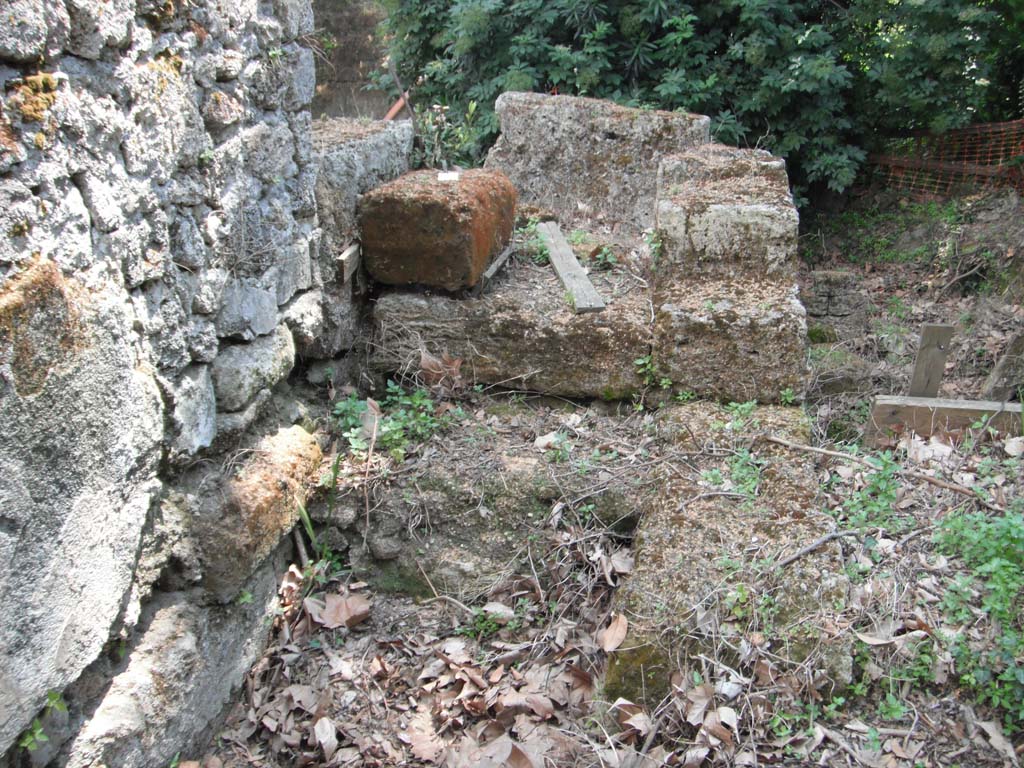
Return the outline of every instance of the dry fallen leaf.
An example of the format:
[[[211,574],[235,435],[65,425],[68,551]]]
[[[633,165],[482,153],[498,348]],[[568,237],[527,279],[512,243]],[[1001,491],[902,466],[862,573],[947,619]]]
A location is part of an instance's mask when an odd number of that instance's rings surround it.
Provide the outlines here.
[[[1013,745],[1004,735],[1001,725],[996,721],[977,721],[977,725],[986,733],[993,748],[1000,753],[1015,766],[1019,766],[1020,762]]]
[[[507,624],[516,618],[514,609],[499,602],[494,601],[486,603],[482,610],[486,615],[500,625]]]
[[[418,759],[433,763],[439,762],[444,752],[443,742],[439,739],[433,727],[429,714],[425,712],[420,712],[412,720],[408,731],[409,741],[413,755]]]
[[[621,614],[615,614],[612,620],[607,627],[598,632],[597,639],[599,646],[607,653],[613,652],[621,645],[625,638],[628,630],[628,622],[625,616]]]
[[[314,724],[313,731],[317,742],[322,749],[326,760],[330,762],[336,751],[338,746],[335,723],[328,718],[322,717]]]
[[[324,600],[324,607],[319,616],[313,616],[314,620],[331,629],[342,627],[352,628],[368,618],[371,606],[368,600],[360,595],[347,595],[327,594]]]
[[[703,684],[687,692],[686,695],[688,702],[686,709],[686,719],[688,723],[694,726],[698,726],[702,724],[707,710],[714,698],[714,689],[710,683],[704,683]]]
[[[1015,437],[1007,439],[1004,443],[1004,449],[1009,457],[1014,458],[1021,457],[1024,453],[1024,437]]]

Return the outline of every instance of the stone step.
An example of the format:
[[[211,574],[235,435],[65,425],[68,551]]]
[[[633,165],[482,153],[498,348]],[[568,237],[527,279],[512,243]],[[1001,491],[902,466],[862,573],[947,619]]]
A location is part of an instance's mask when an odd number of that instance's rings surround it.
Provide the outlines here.
[[[783,390],[802,393],[808,372],[806,358],[806,315],[795,284],[757,281],[746,279],[712,279],[691,282],[661,283],[655,293],[652,362],[659,378],[670,379],[677,390],[693,392],[705,398],[739,402],[754,400],[765,403],[779,402]]]
[[[794,554],[829,532],[833,522],[825,515],[812,514],[819,504],[815,464],[809,454],[794,454],[776,446],[755,442],[748,455],[729,450],[720,463],[721,484],[703,480],[714,470],[701,463],[702,475],[667,472],[653,494],[641,499],[642,517],[634,540],[635,568],[616,594],[612,608],[627,618],[629,629],[622,647],[610,655],[604,698],[610,702],[620,697],[654,708],[669,689],[673,675],[682,674],[687,681],[702,667],[701,655],[734,669],[751,670],[762,659],[776,675],[793,674],[812,685],[827,680],[840,690],[852,680],[851,640],[837,628],[850,588],[839,543],[830,541],[784,567],[773,571],[768,562]],[[810,437],[805,415],[797,408],[758,407],[745,415],[702,402],[667,409],[659,414],[658,435],[682,454],[699,454],[711,444],[749,443],[749,436],[763,432],[803,442]],[[737,454],[756,475],[756,490],[744,497],[729,469]],[[738,653],[721,655],[729,647]]]
[[[446,352],[465,361],[461,373],[473,382],[496,384],[562,396],[626,399],[652,385],[692,393],[701,397],[731,401],[778,402],[783,389],[801,393],[806,375],[806,321],[793,285],[722,280],[696,284],[682,283],[660,290],[652,307],[649,291],[623,271],[591,272],[590,280],[609,306],[601,313],[575,314],[553,269],[513,260],[480,297],[461,299],[407,292],[387,292],[378,299],[373,312],[375,338],[369,364],[380,375],[417,368],[422,348],[436,355]]]
[[[659,267],[660,282],[746,275],[785,281],[795,281],[798,229],[798,214],[790,193],[784,163],[765,151],[733,148],[720,145],[705,145],[661,160],[658,172],[658,192],[656,206],[657,233],[661,244]]]
[[[422,348],[437,355],[444,352],[464,360],[462,374],[472,381],[571,397],[602,397],[606,399],[627,399],[645,386],[633,362],[649,352],[651,342],[649,301],[645,290],[636,282],[613,273],[591,274],[591,281],[608,304],[604,312],[576,314],[566,297],[566,291],[553,269],[514,259],[489,284],[483,296],[463,299],[409,292],[387,292],[378,299],[373,310],[375,333],[369,364],[379,375],[417,368]]]

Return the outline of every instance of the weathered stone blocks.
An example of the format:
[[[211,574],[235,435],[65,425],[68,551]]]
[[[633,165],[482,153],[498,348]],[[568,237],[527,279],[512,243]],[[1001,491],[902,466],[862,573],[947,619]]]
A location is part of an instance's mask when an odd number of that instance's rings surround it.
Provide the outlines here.
[[[778,402],[781,391],[802,392],[806,381],[806,316],[795,281],[798,228],[798,216],[789,191],[784,163],[766,152],[708,144],[662,160],[658,173],[657,235],[660,246],[655,270],[653,296],[655,310],[653,360],[658,372],[685,390],[720,400]]]
[[[516,193],[506,175],[498,171],[470,170],[455,174],[453,180],[442,180],[437,171],[425,170],[408,174],[365,195],[361,203],[359,216],[365,264],[371,275],[380,282],[393,285],[419,284],[454,291],[475,285],[491,260],[509,240],[513,229]]]
[[[230,478],[204,469],[196,470],[184,479],[183,484],[188,490],[192,503],[194,540],[198,546],[202,572],[202,582],[207,594],[218,602],[227,603],[235,597],[251,575],[298,521],[300,504],[304,503],[309,484],[318,473],[322,456],[317,439],[299,426],[292,426],[267,437],[255,445],[248,460]]]
[[[283,323],[272,333],[245,344],[234,345],[221,350],[211,368],[218,407],[224,411],[240,411],[262,390],[271,388],[286,376],[294,365],[295,347],[291,331]]]
[[[151,502],[160,485],[155,479],[163,433],[162,404],[151,367],[140,363],[134,347],[130,309],[108,284],[103,291],[88,292],[77,281],[63,277],[52,261],[38,261],[0,288],[0,489],[0,607],[4,619],[0,624],[0,752],[13,742],[45,703],[48,690],[62,690],[97,657],[123,607],[132,582],[134,565]]]
[[[849,270],[815,270],[808,274],[801,287],[801,298],[808,314],[809,338],[812,343],[834,342],[843,339],[861,339],[868,330],[870,316],[873,309],[872,303],[857,274]]]
[[[740,402],[754,400],[778,403],[781,391],[803,392],[806,376],[806,324],[804,310],[797,297],[795,286],[741,281],[712,281],[681,285],[658,291],[654,326],[653,361],[660,375],[670,378],[678,388],[712,399]]]
[[[376,301],[374,318],[377,334],[369,362],[378,373],[387,373],[418,364],[422,345],[435,355],[444,352],[463,359],[463,370],[476,381],[572,397],[627,398],[645,386],[633,363],[651,348],[649,305],[645,292],[633,284],[633,290],[621,292],[603,312],[576,314],[566,301],[564,288],[552,270],[523,263],[510,263],[482,297],[461,299],[402,292],[387,292]],[[595,285],[603,296],[614,296],[608,278],[594,276]]]
[[[783,161],[763,151],[740,149],[718,145],[707,145],[682,154],[663,159],[658,174],[657,227],[662,247],[662,274],[692,278],[746,276],[787,280],[795,278],[798,229],[798,215],[790,193]]]
[[[658,158],[709,142],[710,119],[704,116],[677,112],[632,109],[596,99],[528,93],[510,92],[500,95],[495,106],[501,125],[501,135],[487,157],[486,166],[506,172],[524,201],[554,211],[563,222],[602,217],[608,225],[621,226],[635,234],[653,225]]]
[[[351,119],[319,119],[313,123],[313,143],[318,169],[316,185],[316,197],[319,219],[323,229],[322,252],[328,260],[337,256],[355,239],[357,230],[357,203],[360,195],[381,184],[392,180],[408,171],[413,137],[412,125],[410,121],[378,122],[367,123]],[[325,281],[333,279],[333,267],[329,261],[322,266]]]

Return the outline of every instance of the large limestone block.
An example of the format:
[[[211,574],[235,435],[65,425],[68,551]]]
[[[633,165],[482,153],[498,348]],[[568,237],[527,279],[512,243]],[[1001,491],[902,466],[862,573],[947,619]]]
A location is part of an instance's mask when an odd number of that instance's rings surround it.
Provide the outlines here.
[[[295,347],[291,331],[283,323],[269,335],[261,337],[248,344],[239,344],[222,349],[212,365],[213,382],[219,409],[230,412],[242,410],[262,390],[271,388],[288,375],[295,362]]]
[[[657,206],[657,228],[661,245],[660,282],[678,279],[703,279],[707,276],[725,277],[743,274],[791,281],[795,277],[798,233],[798,214],[790,193],[784,163],[763,151],[708,145],[663,160],[660,167]]]
[[[442,180],[438,171],[424,170],[408,174],[365,195],[361,201],[359,217],[365,266],[377,281],[392,285],[418,284],[454,291],[475,285],[491,260],[508,242],[512,234],[517,193],[504,173],[477,169],[458,173],[453,180]]]
[[[227,706],[250,668],[264,650],[267,639],[267,618],[277,603],[277,575],[272,558],[245,584],[253,599],[243,605],[201,607],[195,603],[195,595],[179,592],[159,594],[141,619],[146,630],[129,656],[127,668],[113,679],[89,721],[70,746],[67,768],[90,768],[101,765],[135,768],[172,765],[176,754],[189,755],[202,747],[201,739]]]
[[[626,616],[630,626],[623,646],[610,656],[604,695],[610,701],[620,696],[653,707],[669,691],[670,679],[678,670],[698,669],[702,653],[746,674],[758,659],[764,659],[778,671],[798,672],[817,683],[842,687],[850,682],[852,663],[849,636],[828,630],[842,614],[849,585],[839,544],[825,544],[774,574],[751,567],[752,551],[761,558],[791,555],[830,531],[833,521],[820,513],[814,458],[756,442],[745,459],[747,471],[758,471],[756,490],[748,499],[723,494],[742,490],[668,472],[651,497],[643,499],[643,515],[634,540],[635,568],[614,597],[614,610]],[[759,431],[801,441],[810,438],[804,415],[797,408],[759,407],[746,417],[703,402],[662,410],[658,434],[691,457],[704,451],[705,440],[748,442]],[[716,469],[728,484],[735,481],[729,462],[737,459],[731,451],[727,460],[705,456],[700,466],[703,478]],[[748,649],[744,658],[719,655],[724,647]]]
[[[127,302],[114,285],[93,293],[64,277],[51,261],[38,261],[0,287],[0,484],[0,636],[0,754],[39,712],[49,690],[61,690],[98,656],[126,602],[146,515],[159,485],[155,479],[164,424],[160,394],[148,367],[137,359]]]
[[[653,362],[660,376],[670,378],[678,388],[707,398],[740,402],[750,401],[778,402],[781,391],[803,392],[806,380],[806,322],[804,309],[797,297],[796,287],[749,281],[708,281],[661,291],[656,296],[654,331]]]
[[[603,217],[609,224],[618,223],[635,234],[653,225],[658,158],[709,142],[709,118],[686,113],[632,109],[596,99],[528,93],[510,92],[500,95],[495,106],[501,125],[501,135],[486,159],[486,167],[503,170],[513,182],[523,202],[538,205],[555,212],[561,221]]]
[[[609,304],[604,312],[576,314],[566,301],[564,287],[551,268],[512,261],[480,298],[457,299],[402,292],[388,292],[378,299],[372,312],[376,335],[369,364],[379,373],[391,373],[419,363],[421,347],[437,355],[445,352],[463,359],[462,374],[474,381],[573,397],[627,398],[645,386],[633,362],[650,351],[650,308],[645,290],[613,273],[592,273],[592,283]]]
[[[355,346],[360,326],[360,312],[354,299],[351,285],[339,285],[330,290],[311,290],[298,297],[286,308],[283,317],[293,334],[298,355],[304,359],[330,360]]]
[[[321,251],[327,260],[322,267],[324,283],[334,279],[333,261],[357,236],[357,205],[360,195],[381,184],[395,179],[409,170],[414,130],[410,121],[368,122],[347,118],[325,119],[313,122],[313,145],[317,167],[316,198],[319,219],[323,230]]]
[[[226,603],[234,599],[249,577],[291,530],[299,518],[299,505],[304,503],[308,487],[318,474],[322,455],[316,438],[297,425],[262,438],[232,475],[224,476],[202,467],[189,473],[181,482],[192,503],[194,539],[198,545],[203,577],[203,585],[209,595],[218,602]]]

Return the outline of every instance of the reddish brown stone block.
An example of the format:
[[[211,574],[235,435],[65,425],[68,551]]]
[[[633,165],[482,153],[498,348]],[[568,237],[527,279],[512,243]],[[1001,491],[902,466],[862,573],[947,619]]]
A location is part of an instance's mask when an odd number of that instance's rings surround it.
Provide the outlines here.
[[[473,170],[459,172],[457,180],[440,181],[436,169],[410,173],[365,195],[360,205],[360,222],[364,262],[370,274],[379,282],[395,285],[418,284],[454,291],[475,285],[491,260],[510,240],[513,228],[516,192],[508,178],[501,171]]]

